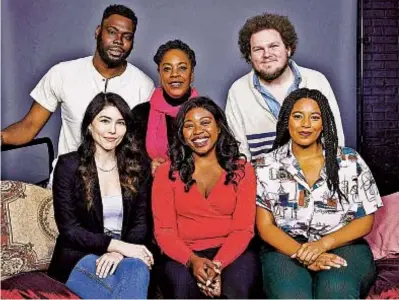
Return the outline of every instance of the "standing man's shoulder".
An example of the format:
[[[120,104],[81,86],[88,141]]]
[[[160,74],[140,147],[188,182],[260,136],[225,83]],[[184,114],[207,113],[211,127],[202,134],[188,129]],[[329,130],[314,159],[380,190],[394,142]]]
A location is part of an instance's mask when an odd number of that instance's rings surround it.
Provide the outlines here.
[[[87,73],[87,68],[88,64],[90,64],[92,60],[92,56],[87,56],[87,57],[66,61],[62,61],[52,66],[44,76],[41,81],[46,80],[50,83],[52,87],[60,87],[67,80],[73,80],[77,79],[76,74],[80,76]]]
[[[60,73],[71,73],[71,72],[75,73],[79,72],[80,75],[82,70],[87,68],[87,65],[91,63],[93,58],[93,56],[86,56],[88,57],[79,58],[71,60],[66,61],[62,61],[53,66],[54,67],[51,68],[56,70]]]
[[[60,62],[51,67],[47,72],[41,79],[37,84],[30,94],[33,99],[48,111],[53,112],[56,110],[59,103],[62,102],[62,90],[64,85],[67,80],[72,80],[76,78],[75,74],[82,74],[84,69],[87,65],[87,61],[91,57],[82,58],[73,60]]]
[[[155,88],[153,80],[150,77],[137,67],[132,64],[128,63],[127,64],[127,70],[129,78],[129,81],[133,82],[131,88],[135,90],[135,91],[139,93],[139,97],[137,103],[134,104],[133,107],[140,103],[147,102],[149,101],[152,94]]]
[[[301,66],[297,65],[297,66],[302,77],[306,79],[307,80],[326,80],[326,78],[324,74],[319,71]]]
[[[154,83],[152,79],[150,77],[137,67],[132,64],[128,62],[127,65],[127,69],[130,75],[131,76],[136,80],[142,84],[154,87]]]
[[[232,84],[229,90],[229,93],[234,92],[239,92],[243,90],[248,89],[251,85],[250,86],[251,80],[251,74],[253,74],[252,69],[250,72],[239,78]]]
[[[311,89],[315,89],[319,90],[331,101],[336,101],[330,84],[328,80],[324,74],[322,72],[312,69],[296,65],[301,75],[302,79],[300,86],[301,88],[304,87]]]

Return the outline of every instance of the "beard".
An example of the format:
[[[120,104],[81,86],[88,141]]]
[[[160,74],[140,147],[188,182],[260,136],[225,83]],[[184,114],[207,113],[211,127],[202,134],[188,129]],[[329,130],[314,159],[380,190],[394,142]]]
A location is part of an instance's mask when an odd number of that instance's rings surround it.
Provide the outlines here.
[[[256,75],[261,79],[267,82],[270,82],[280,77],[288,67],[288,56],[285,63],[282,67],[277,68],[274,72],[270,73],[260,70],[254,69],[256,68],[252,65],[253,68]]]
[[[109,68],[114,68],[119,67],[124,64],[125,61],[130,54],[133,46],[127,51],[123,52],[123,53],[120,57],[116,59],[109,56],[107,52],[108,51],[110,47],[105,47],[102,38],[102,33],[101,30],[97,38],[97,50],[101,58]]]

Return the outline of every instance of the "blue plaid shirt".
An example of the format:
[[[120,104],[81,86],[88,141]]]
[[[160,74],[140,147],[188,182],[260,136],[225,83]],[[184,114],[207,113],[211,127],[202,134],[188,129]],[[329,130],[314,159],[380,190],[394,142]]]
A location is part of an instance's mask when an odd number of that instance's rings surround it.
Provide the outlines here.
[[[263,97],[270,110],[277,120],[280,110],[281,106],[279,102],[277,100],[265,87],[260,84],[260,79],[255,73],[253,77],[253,82],[254,86],[259,92]],[[301,75],[297,66],[293,60],[289,60],[288,64],[292,71],[293,71],[294,77],[294,81],[292,85],[290,87],[287,92],[287,95],[293,91],[299,88],[299,85],[301,81],[302,80]]]

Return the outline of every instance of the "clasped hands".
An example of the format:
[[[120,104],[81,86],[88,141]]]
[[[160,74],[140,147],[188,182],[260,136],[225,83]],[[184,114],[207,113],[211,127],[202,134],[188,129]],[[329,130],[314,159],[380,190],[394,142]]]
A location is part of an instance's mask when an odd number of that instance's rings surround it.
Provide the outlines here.
[[[347,262],[343,258],[337,255],[330,253],[326,253],[329,249],[328,244],[329,243],[322,239],[321,240],[302,244],[300,248],[290,257],[296,259],[310,270],[315,271],[328,270],[332,267],[336,268],[347,267]]]
[[[192,270],[193,274],[197,281],[197,284],[200,289],[202,293],[211,298],[215,297],[219,297],[221,293],[221,263],[217,261],[212,261],[206,258],[200,257],[194,254],[190,258],[189,262],[189,266]]]

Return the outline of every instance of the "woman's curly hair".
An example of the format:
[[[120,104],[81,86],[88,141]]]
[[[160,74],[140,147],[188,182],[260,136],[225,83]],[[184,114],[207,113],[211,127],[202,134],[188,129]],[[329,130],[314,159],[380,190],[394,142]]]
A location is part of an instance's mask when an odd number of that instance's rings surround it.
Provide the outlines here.
[[[90,103],[86,110],[81,127],[81,143],[77,151],[80,158],[78,173],[81,177],[83,181],[83,188],[85,192],[86,205],[89,210],[93,202],[93,190],[97,175],[95,156],[96,149],[95,142],[89,129],[89,126],[100,112],[105,108],[109,106],[117,107],[122,116],[126,125],[126,133],[119,145],[116,147],[115,152],[117,159],[117,164],[121,186],[127,194],[123,195],[129,199],[131,195],[136,193],[144,179],[146,161],[142,152],[137,146],[133,132],[133,121],[129,107],[122,97],[114,93],[98,93]]]
[[[292,110],[296,102],[302,99],[306,98],[314,100],[318,105],[320,109],[323,129],[318,139],[318,143],[322,142],[325,153],[325,162],[327,178],[327,185],[333,196],[336,192],[341,203],[343,197],[346,201],[347,199],[345,195],[339,188],[339,175],[338,177],[339,165],[337,160],[338,138],[337,131],[333,113],[329,105],[328,99],[318,90],[313,89],[301,88],[290,93],[284,100],[280,111],[276,128],[276,138],[270,151],[270,152],[275,150],[286,144],[291,138],[289,131],[289,121]]]
[[[286,16],[282,16],[274,14],[270,14],[264,13],[265,14],[258,15],[246,20],[246,22],[239,32],[239,39],[238,43],[242,56],[246,61],[247,63],[251,63],[250,55],[251,53],[251,49],[250,40],[252,35],[263,30],[268,29],[273,29],[280,33],[283,42],[286,47],[291,49],[291,56],[293,56],[296,50],[298,39],[295,29],[293,25]]]
[[[202,108],[208,111],[213,115],[218,127],[220,131],[216,145],[216,155],[219,165],[227,172],[226,179],[224,183],[226,185],[231,183],[236,186],[246,173],[244,171],[246,159],[245,155],[239,152],[239,143],[234,137],[227,123],[226,117],[222,109],[209,98],[205,97],[196,97],[187,102],[182,105],[177,115],[175,124],[177,128],[177,132],[170,147],[168,152],[171,162],[171,166],[169,172],[169,179],[175,181],[175,171],[179,174],[180,178],[185,185],[185,191],[188,192],[195,181],[192,177],[195,169],[193,155],[193,150],[187,144],[183,135],[184,120],[187,113],[194,108]]]
[[[196,61],[195,52],[185,43],[180,40],[176,39],[177,40],[171,40],[160,46],[157,51],[153,58],[155,63],[157,64],[158,68],[166,52],[170,50],[175,49],[183,51],[188,57],[191,64],[192,71],[196,65]]]

